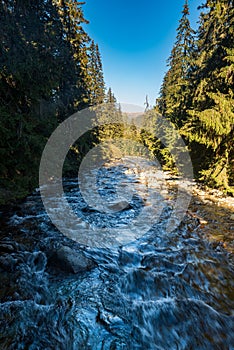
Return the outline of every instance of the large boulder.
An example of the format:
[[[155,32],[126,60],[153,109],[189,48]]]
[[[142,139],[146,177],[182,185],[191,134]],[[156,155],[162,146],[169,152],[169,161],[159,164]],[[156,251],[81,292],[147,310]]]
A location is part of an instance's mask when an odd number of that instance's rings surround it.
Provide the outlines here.
[[[66,272],[73,273],[75,274],[81,272],[89,270],[95,267],[96,265],[93,260],[90,259],[85,256],[83,252],[79,250],[73,249],[67,246],[61,246],[60,248],[53,253],[49,261],[50,265],[53,267],[58,268]]]

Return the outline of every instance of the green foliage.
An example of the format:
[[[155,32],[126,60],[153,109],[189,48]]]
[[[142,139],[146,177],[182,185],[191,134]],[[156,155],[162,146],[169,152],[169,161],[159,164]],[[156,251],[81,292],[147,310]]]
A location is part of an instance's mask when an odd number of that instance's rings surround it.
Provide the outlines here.
[[[233,148],[234,132],[234,14],[234,5],[232,0],[208,0],[200,8],[201,12],[199,26],[195,37],[188,20],[188,5],[186,0],[181,21],[177,31],[177,39],[169,59],[169,69],[164,78],[161,90],[161,94],[156,105],[156,110],[166,116],[180,128],[181,134],[189,145],[195,172],[201,180],[214,187],[222,188],[229,193],[233,192],[234,174],[233,166],[234,162]]]
[[[205,153],[211,149],[213,153],[209,163],[209,167],[205,170],[201,165],[200,172],[204,181],[215,187],[222,187],[227,191],[232,192],[229,184],[233,175],[233,169],[231,174],[230,164],[233,164],[234,117],[234,71],[233,66],[234,44],[234,9],[232,1],[207,1],[203,8],[200,19],[200,26],[198,30],[198,34],[197,49],[199,53],[196,60],[196,73],[194,76],[193,83],[195,87],[192,104],[188,109],[188,114],[190,118],[183,131],[189,141],[195,141],[205,146]]]
[[[178,173],[178,169],[175,164],[177,162],[178,164],[178,159],[173,156],[172,150],[176,150],[178,137],[173,126],[168,118],[163,117],[156,112],[156,110],[150,110],[144,114],[144,116],[141,133],[142,141],[149,151],[152,158],[158,161],[164,170],[169,170],[175,173]]]
[[[119,138],[123,137],[124,126],[123,123],[123,118],[120,106],[118,106],[117,101],[110,87],[104,99],[105,102],[102,105],[97,107],[96,112],[96,117],[100,125],[97,131],[97,143],[105,145],[103,149],[103,153],[108,157],[112,158],[116,157],[118,158],[120,153],[116,146],[114,145]]]
[[[95,45],[94,41],[91,42],[90,51],[90,59],[87,72],[89,73],[89,85],[90,95],[91,105],[103,104],[105,97],[105,86],[103,74],[102,63],[98,45],[97,44]]]
[[[182,14],[183,14],[178,27],[176,41],[168,61],[168,66],[169,68],[164,78],[160,93],[160,97],[157,101],[157,110],[163,115],[170,118],[170,120],[180,127],[187,118],[186,111],[187,106],[191,99],[191,91],[192,87],[190,79],[193,69],[191,62],[193,62],[194,54],[194,32],[190,26],[190,23],[188,18],[189,14],[189,8],[186,0],[184,7]]]
[[[82,3],[74,0],[23,0],[2,0],[0,4],[0,18],[1,22],[0,31],[0,151],[0,194],[4,193],[1,202],[25,195],[37,185],[39,165],[41,154],[49,136],[59,123],[77,110],[88,106],[93,103],[91,96],[93,92],[90,80],[95,80],[98,71],[98,80],[95,88],[102,92],[104,88],[103,76],[99,71],[101,67],[101,59],[97,44],[95,47],[96,71],[91,73],[89,69],[92,60],[90,44],[91,40],[83,29],[83,24],[88,23],[83,16]],[[90,135],[79,143],[80,153],[84,153],[87,145],[89,146],[94,135]],[[71,151],[70,160],[67,164],[67,168],[71,170],[71,165],[76,159],[75,152]]]

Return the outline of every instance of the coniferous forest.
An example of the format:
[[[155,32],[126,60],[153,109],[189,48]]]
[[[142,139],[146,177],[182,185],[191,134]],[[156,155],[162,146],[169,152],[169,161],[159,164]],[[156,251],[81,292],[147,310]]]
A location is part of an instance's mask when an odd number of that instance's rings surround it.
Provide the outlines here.
[[[99,47],[85,31],[83,26],[89,23],[83,16],[83,3],[75,0],[60,1],[54,0],[45,1],[41,0],[7,0],[0,2],[0,16],[1,20],[0,33],[1,40],[0,53],[0,183],[1,203],[24,196],[38,185],[38,169],[42,151],[48,138],[57,125],[73,113],[84,108],[107,102],[117,104],[111,88],[106,92]],[[209,186],[222,189],[229,194],[233,194],[234,178],[234,99],[234,5],[232,0],[207,0],[199,9],[200,13],[198,30],[191,29],[189,17],[189,3],[185,1],[174,44],[167,62],[168,68],[163,80],[159,96],[153,109],[146,113],[144,122],[156,127],[157,115],[161,115],[175,124],[187,145],[191,156],[196,178]],[[163,148],[157,140],[142,129],[138,136],[133,124],[131,137],[136,138],[148,147],[152,154],[160,158],[164,166],[170,169],[173,163],[168,151]],[[85,136],[80,146],[80,155],[95,142],[101,141],[106,133],[110,139],[110,130],[103,130]],[[124,135],[118,125],[116,133]],[[115,113],[121,113],[120,107],[116,107]],[[66,169],[71,172],[71,162]],[[111,137],[115,134],[112,129]]]
[[[188,145],[191,155],[196,176],[211,186],[222,188],[233,194],[234,176],[234,74],[234,1],[215,0],[207,0],[200,8],[199,26],[196,32],[191,28],[189,18],[189,6],[186,0],[181,19],[177,31],[176,41],[172,49],[168,62],[168,70],[165,75],[160,92],[160,97],[157,101],[156,110],[176,124]]]
[[[74,0],[0,0],[0,298],[0,350],[228,350],[234,349],[234,140],[234,0],[201,0],[196,28],[192,28],[193,9],[188,0],[182,0],[180,9],[176,0],[143,2],[137,1],[87,0],[87,4]],[[140,100],[138,94],[143,94],[141,107],[119,101],[126,91],[129,98]],[[150,95],[145,89],[159,77],[163,77],[160,87]],[[168,58],[157,77],[163,47],[166,42]],[[173,29],[174,45],[168,45],[168,35],[167,26]],[[113,68],[109,84],[106,63]],[[149,55],[153,65],[146,65],[143,55]],[[88,3],[92,5],[89,19],[86,13]],[[144,33],[150,33],[153,41],[146,39]],[[124,42],[125,28],[130,28]],[[145,16],[146,7],[152,18]]]
[[[76,111],[104,101],[105,91],[100,53],[98,46],[87,34],[82,27],[89,22],[84,18],[81,2],[71,0],[63,1],[50,0],[22,1],[0,1],[0,16],[1,20],[0,33],[1,38],[0,71],[0,110],[1,115],[0,124],[0,154],[1,162],[0,166],[2,197],[6,199],[13,191],[15,196],[22,197],[37,185],[38,169],[42,151],[48,138],[57,125]]]

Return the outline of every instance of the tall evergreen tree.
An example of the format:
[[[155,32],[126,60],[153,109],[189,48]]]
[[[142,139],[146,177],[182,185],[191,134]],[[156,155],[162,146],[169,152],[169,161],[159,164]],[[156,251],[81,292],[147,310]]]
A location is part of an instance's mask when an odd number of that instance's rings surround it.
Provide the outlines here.
[[[63,28],[56,8],[51,0],[45,1],[33,0],[15,1],[6,0],[0,2],[0,15],[1,19],[0,34],[0,127],[0,151],[1,163],[0,172],[1,180],[0,186],[4,186],[22,194],[37,183],[37,168],[42,148],[56,121],[54,113],[47,107],[54,101],[60,81],[65,78],[67,71],[62,69],[65,62],[67,70],[73,70],[73,61],[70,48],[63,39]]]
[[[98,88],[97,95],[98,99],[98,103],[102,103],[104,102],[105,94],[105,86],[103,70],[102,61],[100,52],[98,44],[96,44],[96,49],[97,67],[97,74]]]
[[[105,85],[104,81],[102,64],[101,57],[98,45],[94,43],[93,39],[90,46],[90,50],[89,67],[88,69],[90,82],[89,84],[90,88],[90,96],[91,104],[94,105],[100,104],[104,102],[105,94]]]
[[[59,100],[61,113],[64,114],[60,117],[63,119],[76,110],[88,106],[89,102],[89,92],[87,68],[88,60],[87,48],[90,38],[84,30],[82,25],[89,23],[84,17],[83,11],[81,5],[85,3],[74,0],[53,0],[57,7],[63,26],[64,32],[63,34],[66,41],[70,46],[71,48],[75,65],[75,69],[67,73],[67,78],[60,82],[59,90],[60,94],[60,98]],[[62,69],[66,69],[65,64]]]
[[[97,116],[98,120],[102,123],[98,130],[98,142],[104,142],[108,141],[111,145],[114,139],[119,138],[123,136],[123,117],[121,109],[117,103],[117,100],[113,93],[111,88],[109,88],[106,94],[104,102],[102,105],[97,107]]]
[[[157,108],[160,113],[170,118],[172,122],[176,123],[179,127],[186,119],[186,107],[190,104],[191,94],[191,90],[190,77],[192,68],[191,63],[193,61],[194,51],[194,32],[190,26],[188,1],[186,0],[184,6],[182,13],[182,17],[180,21],[179,26],[177,29],[177,34],[176,41],[168,61],[169,68],[164,78],[160,93],[160,99],[157,100]]]
[[[57,125],[61,121],[76,110],[90,105],[90,93],[88,65],[89,59],[88,54],[90,39],[83,29],[83,24],[87,22],[84,18],[80,2],[69,0],[2,0],[0,4],[0,148],[0,203],[3,186],[15,196],[22,196],[34,187],[37,183],[38,169],[41,153],[48,137]],[[99,68],[101,65],[101,59],[99,54]],[[90,140],[86,141],[91,144]],[[93,135],[89,135],[91,139]]]
[[[105,100],[106,103],[114,104],[118,101],[117,100],[115,96],[114,93],[113,93],[111,88],[109,88],[106,95]]]
[[[186,139],[190,147],[195,173],[210,185],[225,188],[229,193],[234,191],[229,187],[234,185],[234,108],[234,5],[233,0],[206,0],[205,4],[200,7],[201,11],[197,37],[194,44],[194,33],[190,27],[188,19],[188,5],[186,0],[181,21],[177,31],[177,39],[169,59],[169,68],[164,78],[159,98],[156,104],[156,110],[177,124],[180,128],[180,132]]]
[[[210,184],[214,186],[222,186],[228,190],[233,180],[233,175],[234,119],[234,15],[234,4],[232,0],[207,0],[202,7],[202,12],[200,18],[200,25],[198,31],[198,57],[196,61],[196,74],[193,83],[195,86],[195,92],[193,98],[193,106],[189,113],[191,117],[189,121],[184,128],[185,134],[191,142],[203,145],[204,158],[207,154],[208,161],[204,170],[204,164],[201,164],[200,170],[205,180]]]

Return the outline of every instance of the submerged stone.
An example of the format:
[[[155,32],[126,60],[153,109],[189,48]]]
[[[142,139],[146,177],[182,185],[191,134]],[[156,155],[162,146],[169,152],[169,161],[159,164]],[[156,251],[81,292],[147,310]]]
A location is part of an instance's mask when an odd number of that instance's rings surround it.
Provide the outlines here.
[[[109,209],[113,211],[118,211],[131,209],[133,207],[127,202],[129,201],[123,200],[119,201],[117,201],[112,203],[112,204],[108,206]]]
[[[70,272],[75,274],[81,272],[89,270],[95,267],[95,265],[94,261],[86,257],[82,251],[76,250],[71,248],[67,246],[61,246],[58,250],[54,252],[54,253],[50,259],[50,266],[58,268],[66,272]]]

